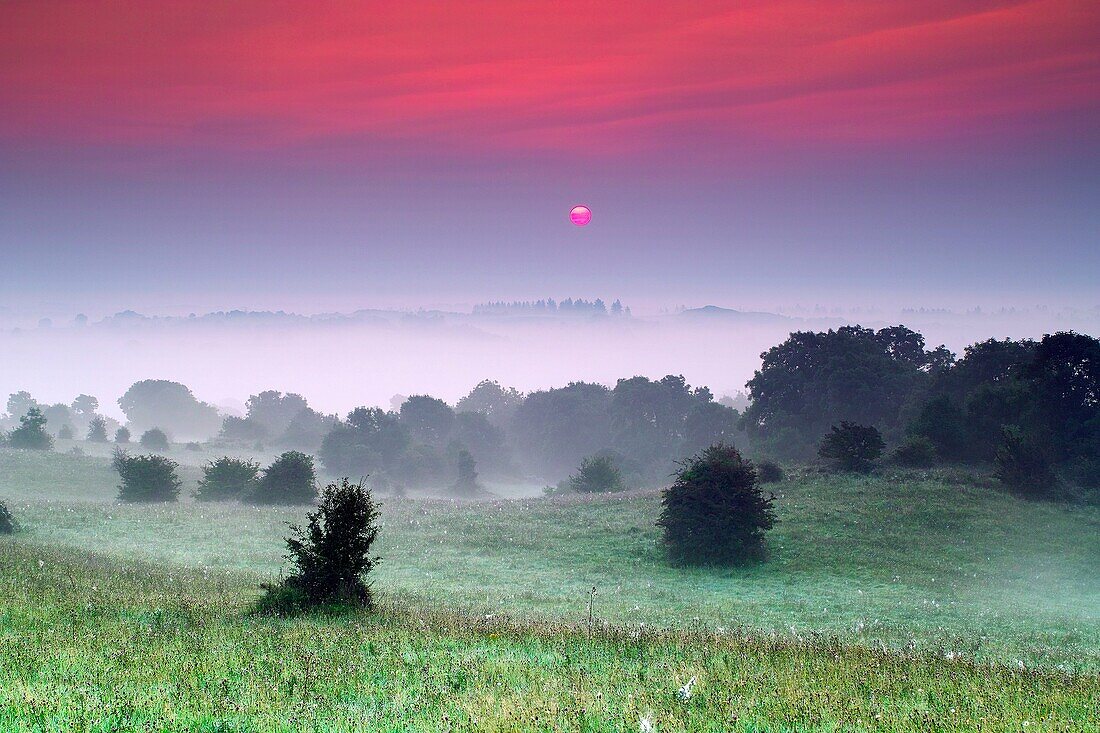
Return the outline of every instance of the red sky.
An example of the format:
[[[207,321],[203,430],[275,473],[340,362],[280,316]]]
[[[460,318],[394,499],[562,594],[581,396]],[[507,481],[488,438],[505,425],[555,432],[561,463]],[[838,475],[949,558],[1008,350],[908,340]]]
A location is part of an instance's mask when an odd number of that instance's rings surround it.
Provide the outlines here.
[[[672,154],[745,155],[757,148],[832,149],[882,145],[928,147],[996,140],[1096,140],[1100,95],[1100,2],[1085,0],[892,2],[884,0],[728,2],[478,2],[324,3],[9,0],[0,7],[0,141],[7,153],[53,147],[270,154],[363,161],[391,153],[465,153],[521,156],[559,151],[627,157],[665,151]]]

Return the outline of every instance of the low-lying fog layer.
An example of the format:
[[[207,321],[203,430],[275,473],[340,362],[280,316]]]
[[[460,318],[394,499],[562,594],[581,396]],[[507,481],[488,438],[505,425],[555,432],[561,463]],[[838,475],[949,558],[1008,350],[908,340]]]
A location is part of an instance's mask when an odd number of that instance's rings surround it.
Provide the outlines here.
[[[525,391],[583,380],[612,384],[621,376],[683,374],[691,384],[710,386],[716,396],[736,394],[759,365],[760,354],[796,330],[823,330],[852,322],[872,327],[903,323],[922,332],[931,346],[943,343],[958,353],[968,343],[990,337],[1035,337],[1057,330],[1097,331],[1100,310],[991,312],[905,311],[859,316],[809,312],[795,316],[737,311],[710,307],[652,316],[549,316],[537,313],[482,313],[361,311],[353,314],[309,317],[266,313],[238,313],[182,318],[148,318],[132,314],[99,319],[44,323],[31,329],[8,326],[0,331],[0,394],[26,389],[41,400],[67,402],[80,392],[98,396],[105,414],[121,418],[115,401],[135,381],[151,378],[171,379],[190,386],[198,398],[232,412],[249,395],[270,388],[302,393],[322,412],[343,413],[359,404],[389,406],[392,396],[427,393],[453,402],[486,377]]]

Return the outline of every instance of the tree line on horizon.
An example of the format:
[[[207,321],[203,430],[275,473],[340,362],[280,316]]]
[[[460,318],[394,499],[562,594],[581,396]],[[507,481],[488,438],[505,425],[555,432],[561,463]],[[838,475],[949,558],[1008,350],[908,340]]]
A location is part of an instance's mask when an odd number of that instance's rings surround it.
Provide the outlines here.
[[[958,358],[943,346],[928,348],[922,335],[901,325],[878,330],[849,326],[821,332],[796,332],[761,355],[762,364],[748,383],[748,404],[741,410],[715,399],[707,387],[691,387],[682,376],[623,378],[612,387],[584,381],[525,394],[485,379],[453,406],[429,394],[409,396],[392,410],[361,406],[341,417],[317,412],[302,395],[269,390],[249,397],[244,417],[220,416],[215,408],[196,399],[186,386],[161,379],[135,383],[118,402],[135,432],[157,428],[173,435],[204,435],[224,444],[285,448],[314,454],[331,475],[371,476],[376,485],[392,488],[452,488],[462,476],[504,480],[535,476],[552,483],[570,475],[588,457],[606,457],[632,487],[664,483],[677,462],[717,442],[730,444],[755,457],[800,462],[814,460],[827,436],[835,445],[881,441],[893,461],[917,467],[948,463],[993,465],[1006,483],[1037,496],[1051,496],[1068,487],[1096,493],[1100,478],[1100,342],[1090,336],[1069,332],[1050,334],[1039,340],[988,340],[969,345]],[[96,417],[94,399],[83,395],[77,401],[89,427]],[[35,402],[22,391],[7,400],[10,415]],[[96,439],[103,440],[106,425],[96,424]],[[871,428],[880,438],[853,430]],[[869,466],[874,462],[860,459],[850,465]]]

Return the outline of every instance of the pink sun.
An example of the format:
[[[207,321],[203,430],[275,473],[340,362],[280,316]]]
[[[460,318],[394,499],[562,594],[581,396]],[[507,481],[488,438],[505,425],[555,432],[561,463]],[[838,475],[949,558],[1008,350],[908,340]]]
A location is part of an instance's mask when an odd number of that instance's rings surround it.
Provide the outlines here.
[[[573,224],[577,226],[585,226],[591,221],[592,213],[590,209],[584,205],[577,205],[572,208],[570,212],[570,219]]]

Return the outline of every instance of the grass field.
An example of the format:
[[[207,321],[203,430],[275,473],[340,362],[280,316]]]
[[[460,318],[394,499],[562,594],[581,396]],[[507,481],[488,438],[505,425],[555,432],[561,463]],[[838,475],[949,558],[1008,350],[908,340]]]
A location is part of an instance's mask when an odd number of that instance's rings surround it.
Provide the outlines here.
[[[148,719],[155,730],[435,730],[448,729],[639,730],[641,717],[651,715],[658,730],[966,730],[1020,730],[1024,720],[1039,730],[1089,730],[1100,692],[1100,509],[1029,503],[1005,496],[972,475],[941,473],[832,478],[805,472],[777,486],[779,519],[767,564],[731,570],[669,568],[657,545],[657,494],[473,502],[383,498],[382,565],[375,580],[384,605],[379,613],[275,621],[246,615],[260,582],[279,573],[285,522],[301,520],[305,510],[202,504],[125,506],[114,503],[115,480],[103,458],[0,451],[0,493],[26,528],[0,545],[1,729],[64,730],[67,709],[77,730],[113,730],[88,723],[113,712],[125,731]],[[674,693],[694,675],[698,693],[683,702]],[[198,474],[194,467],[183,471],[188,494]]]

